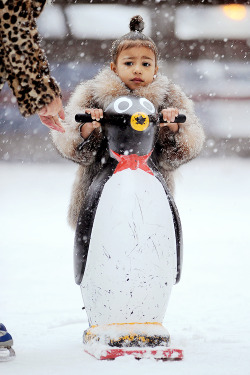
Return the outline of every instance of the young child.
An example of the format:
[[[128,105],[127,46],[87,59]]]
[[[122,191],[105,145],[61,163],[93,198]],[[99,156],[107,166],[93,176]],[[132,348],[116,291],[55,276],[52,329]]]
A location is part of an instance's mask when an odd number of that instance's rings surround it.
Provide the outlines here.
[[[204,140],[204,132],[193,110],[193,104],[180,89],[165,76],[158,73],[158,55],[157,48],[153,40],[142,33],[144,26],[143,18],[136,16],[130,20],[130,32],[114,42],[112,48],[112,59],[110,67],[104,69],[93,79],[80,84],[76,88],[66,108],[66,118],[63,124],[66,133],[52,132],[52,137],[55,145],[63,156],[79,163],[79,167],[73,189],[68,218],[71,226],[75,228],[81,207],[86,193],[95,176],[110,156],[107,146],[107,142],[103,135],[99,120],[103,117],[103,111],[112,101],[121,96],[130,95],[145,97],[154,104],[158,112],[162,112],[165,123],[160,124],[160,131],[153,154],[155,162],[172,194],[174,190],[173,172],[176,168],[197,156],[201,150]],[[80,125],[73,120],[76,113],[84,113],[90,113],[94,121]],[[171,123],[179,113],[184,113],[188,119],[184,124]],[[82,143],[81,150],[77,148]]]

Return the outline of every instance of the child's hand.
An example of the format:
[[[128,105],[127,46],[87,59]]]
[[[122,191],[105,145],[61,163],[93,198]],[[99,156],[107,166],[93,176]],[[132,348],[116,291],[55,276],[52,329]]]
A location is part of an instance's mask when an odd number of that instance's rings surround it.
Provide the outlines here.
[[[91,134],[93,130],[100,127],[101,126],[100,122],[99,122],[102,117],[103,119],[103,110],[101,109],[89,108],[85,108],[85,113],[90,114],[92,119],[97,121],[89,122],[85,123],[81,128],[81,135],[85,140]]]
[[[175,117],[178,116],[179,112],[180,111],[176,108],[168,108],[162,110],[163,120],[168,122],[162,123],[160,123],[160,127],[168,126],[171,131],[176,132],[179,130],[179,125],[176,123],[174,123]]]

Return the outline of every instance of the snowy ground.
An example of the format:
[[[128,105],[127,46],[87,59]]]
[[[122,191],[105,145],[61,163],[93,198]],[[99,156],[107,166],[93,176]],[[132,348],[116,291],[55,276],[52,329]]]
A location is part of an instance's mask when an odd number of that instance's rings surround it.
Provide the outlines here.
[[[185,358],[182,362],[157,362],[153,360],[137,361],[131,358],[123,358],[104,363],[89,356],[83,352],[81,341],[83,331],[88,327],[85,313],[81,310],[82,302],[79,287],[74,284],[72,260],[72,246],[74,234],[68,227],[65,219],[75,168],[73,164],[23,164],[0,163],[1,182],[0,187],[0,319],[7,327],[14,338],[14,347],[17,355],[14,361],[0,364],[0,374],[8,375],[121,374],[162,374],[223,375],[250,374],[249,349],[250,307],[248,287],[250,281],[249,262],[250,163],[250,159],[199,159],[181,168],[178,175],[176,201],[181,215],[184,233],[184,267],[181,281],[173,290],[165,322],[172,336],[173,346],[184,348]]]

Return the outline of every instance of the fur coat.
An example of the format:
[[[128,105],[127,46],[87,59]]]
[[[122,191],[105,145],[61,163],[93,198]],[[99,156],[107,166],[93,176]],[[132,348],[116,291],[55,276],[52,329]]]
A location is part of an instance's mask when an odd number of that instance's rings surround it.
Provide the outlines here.
[[[187,118],[185,123],[181,124],[177,133],[170,131],[168,127],[161,127],[154,151],[154,161],[165,180],[171,192],[173,193],[174,187],[173,173],[176,168],[197,156],[201,150],[204,140],[204,133],[199,121],[194,112],[192,101],[188,99],[178,86],[172,83],[166,76],[158,74],[155,80],[150,84],[144,87],[140,87],[132,92],[120,79],[115,73],[108,68],[105,68],[93,79],[78,85],[72,95],[66,108],[66,118],[63,124],[66,133],[60,133],[55,131],[51,131],[53,141],[62,156],[79,163],[79,167],[73,188],[68,218],[70,225],[75,228],[80,209],[84,199],[86,192],[94,177],[102,167],[105,162],[109,157],[109,153],[106,141],[99,129],[95,129],[85,142],[79,133],[79,124],[74,121],[75,113],[83,113],[84,109],[88,107],[105,109],[114,99],[124,95],[133,95],[145,97],[160,111],[164,108],[171,107],[175,107],[179,109],[180,113],[186,114]],[[84,141],[83,147],[80,152],[77,147]]]
[[[28,116],[38,112],[47,104],[51,103],[55,98],[61,95],[59,87],[54,78],[50,76],[49,66],[45,55],[39,44],[39,35],[36,26],[36,19],[40,14],[44,7],[46,0],[25,0],[21,1],[15,0],[2,0],[0,3],[0,67],[0,91],[6,81],[10,87],[17,100],[21,114],[24,116]]]

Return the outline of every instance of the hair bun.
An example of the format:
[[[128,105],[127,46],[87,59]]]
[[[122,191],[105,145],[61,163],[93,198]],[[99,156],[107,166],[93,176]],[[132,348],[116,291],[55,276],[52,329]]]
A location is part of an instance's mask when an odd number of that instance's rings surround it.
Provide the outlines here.
[[[130,21],[129,28],[130,26],[130,31],[132,32],[139,31],[137,32],[142,32],[144,29],[144,23],[143,18],[139,15],[132,17]]]

